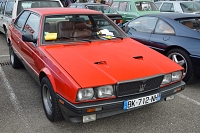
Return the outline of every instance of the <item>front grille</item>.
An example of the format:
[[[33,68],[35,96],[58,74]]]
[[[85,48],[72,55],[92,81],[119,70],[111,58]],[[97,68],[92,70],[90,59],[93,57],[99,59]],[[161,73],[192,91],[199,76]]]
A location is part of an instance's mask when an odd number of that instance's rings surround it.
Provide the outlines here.
[[[145,92],[153,90],[158,89],[162,81],[163,77],[164,76],[157,76],[159,77],[154,77],[146,79],[143,79],[135,81],[126,82],[120,83],[117,85],[117,90],[116,88],[117,94],[117,96],[120,97],[125,96],[132,95]]]

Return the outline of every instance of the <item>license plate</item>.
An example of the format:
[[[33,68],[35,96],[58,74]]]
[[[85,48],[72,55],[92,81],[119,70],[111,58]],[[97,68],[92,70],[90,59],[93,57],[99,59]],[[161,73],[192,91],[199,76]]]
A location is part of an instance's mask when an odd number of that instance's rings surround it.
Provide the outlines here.
[[[141,106],[153,103],[159,101],[161,99],[161,95],[158,93],[156,94],[155,94],[139,98],[135,99],[129,100],[124,101],[124,105],[123,109],[125,110]]]

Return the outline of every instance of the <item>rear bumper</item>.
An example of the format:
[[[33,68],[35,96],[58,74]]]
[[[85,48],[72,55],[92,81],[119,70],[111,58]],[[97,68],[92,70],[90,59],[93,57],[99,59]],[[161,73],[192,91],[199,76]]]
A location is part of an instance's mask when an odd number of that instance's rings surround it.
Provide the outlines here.
[[[191,59],[195,70],[195,74],[199,79],[200,77],[200,57],[198,56],[191,56]]]
[[[176,83],[169,86],[164,87],[164,88],[141,94],[124,97],[117,98],[109,100],[100,101],[87,103],[77,104],[73,104],[63,98],[59,95],[57,95],[58,97],[59,100],[60,98],[63,102],[64,100],[64,104],[60,104],[59,102],[60,108],[65,118],[65,119],[69,119],[72,122],[83,122],[83,116],[94,114],[96,114],[96,119],[102,118],[118,114],[126,112],[142,107],[147,106],[147,105],[142,106],[131,109],[125,110],[123,110],[124,101],[138,98],[154,94],[159,93],[161,94],[161,99],[160,101],[166,98],[177,93],[177,92],[174,92],[176,89],[181,88],[181,90],[179,92],[185,89],[185,84],[182,80],[181,82]],[[102,110],[90,113],[87,113],[85,110],[89,108],[102,108]]]

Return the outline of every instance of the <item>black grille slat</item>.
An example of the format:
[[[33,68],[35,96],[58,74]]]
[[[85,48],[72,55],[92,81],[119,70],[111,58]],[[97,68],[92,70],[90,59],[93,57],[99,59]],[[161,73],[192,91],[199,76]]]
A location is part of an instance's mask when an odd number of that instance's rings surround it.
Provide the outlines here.
[[[158,76],[160,77],[155,77],[147,79],[137,81],[133,81],[127,82],[119,83],[117,87],[117,96],[120,97],[125,96],[132,95],[149,91],[154,90],[158,88],[159,88],[160,85],[162,81],[163,77],[164,76]],[[145,85],[144,89],[142,92],[138,91],[140,90],[140,86],[142,86],[142,84]]]

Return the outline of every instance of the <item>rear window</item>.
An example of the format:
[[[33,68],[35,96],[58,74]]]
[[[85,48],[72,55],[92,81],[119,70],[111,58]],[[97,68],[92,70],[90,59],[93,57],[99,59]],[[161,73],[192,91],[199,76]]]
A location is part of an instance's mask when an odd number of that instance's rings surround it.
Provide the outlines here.
[[[18,15],[23,9],[30,8],[36,8],[51,7],[61,7],[60,3],[58,2],[60,1],[43,1],[45,0],[41,1],[37,1],[31,0],[33,1],[29,1],[25,0],[27,1],[19,1],[18,5],[17,14]]]

